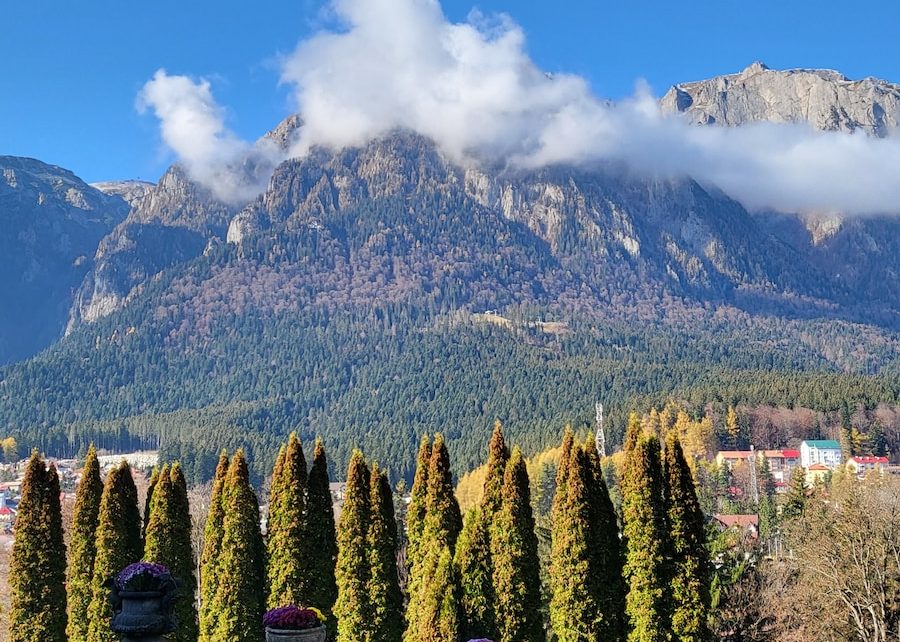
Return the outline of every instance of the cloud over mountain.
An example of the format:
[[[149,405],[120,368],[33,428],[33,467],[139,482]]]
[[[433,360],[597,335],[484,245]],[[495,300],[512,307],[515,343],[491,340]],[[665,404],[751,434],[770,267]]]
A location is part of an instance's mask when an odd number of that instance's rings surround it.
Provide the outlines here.
[[[522,168],[561,164],[621,163],[637,173],[664,177],[688,176],[718,187],[751,208],[858,214],[900,212],[900,139],[896,136],[878,139],[844,133],[816,131],[806,124],[759,123],[732,128],[695,126],[677,116],[663,115],[648,88],[639,87],[632,99],[613,104],[597,97],[583,78],[572,74],[546,74],[529,58],[524,31],[508,16],[486,16],[473,12],[465,23],[450,23],[436,0],[334,0],[331,5],[336,25],[305,40],[281,62],[281,82],[291,85],[304,125],[290,153],[300,156],[316,145],[335,147],[358,145],[400,127],[431,137],[448,156],[461,163],[496,162]],[[196,179],[218,190],[243,195],[251,193],[279,156],[272,148],[241,142],[223,126],[222,111],[213,101],[208,83],[159,73],[142,91],[142,104],[151,105],[162,122],[163,137]],[[233,180],[236,168],[244,172],[248,157],[254,179]]]

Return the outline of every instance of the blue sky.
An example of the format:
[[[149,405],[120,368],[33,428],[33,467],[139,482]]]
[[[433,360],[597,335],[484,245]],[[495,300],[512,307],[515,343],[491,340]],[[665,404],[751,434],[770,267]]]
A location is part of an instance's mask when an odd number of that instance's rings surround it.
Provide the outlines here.
[[[228,124],[239,136],[253,140],[290,112],[289,89],[278,87],[277,55],[291,52],[298,42],[329,24],[321,2],[310,0],[261,0],[256,2],[169,0],[136,2],[45,0],[41,2],[6,2],[0,22],[0,154],[30,156],[69,168],[88,181],[122,178],[156,179],[174,157],[161,144],[156,118],[135,111],[135,96],[157,69],[210,79],[217,101],[228,108]],[[829,0],[681,3],[660,0],[535,2],[445,0],[442,7],[451,21],[462,21],[474,7],[485,13],[506,12],[525,29],[531,56],[543,70],[575,73],[587,78],[598,95],[615,98],[630,95],[638,78],[645,78],[659,95],[673,83],[737,71],[758,58],[773,67],[833,67],[854,78],[869,75],[900,81],[900,42],[895,35],[900,19],[900,2],[867,2],[865,9]]]

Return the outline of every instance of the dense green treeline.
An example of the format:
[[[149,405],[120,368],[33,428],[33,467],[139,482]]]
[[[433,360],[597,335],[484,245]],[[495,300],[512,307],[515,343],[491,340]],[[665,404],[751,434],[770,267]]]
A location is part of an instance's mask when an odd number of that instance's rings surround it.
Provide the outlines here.
[[[199,346],[167,350],[133,337],[99,348],[101,363],[66,373],[52,352],[27,366],[31,374],[16,369],[5,382],[0,414],[24,449],[34,445],[49,453],[68,456],[84,450],[89,441],[111,450],[161,447],[165,461],[182,460],[189,483],[211,478],[221,448],[247,450],[255,481],[268,474],[278,443],[293,430],[305,441],[325,436],[339,470],[345,469],[353,442],[383,462],[412,462],[420,432],[439,424],[455,453],[455,473],[473,467],[480,457],[474,443],[488,437],[494,418],[502,418],[526,454],[551,446],[561,425],[590,423],[594,400],[604,400],[610,410],[607,423],[611,443],[620,443],[628,409],[660,404],[673,395],[697,410],[706,402],[793,405],[833,411],[845,401],[871,406],[882,401],[897,403],[900,385],[895,377],[840,374],[811,358],[796,372],[798,356],[772,351],[726,355],[712,339],[682,337],[667,343],[651,334],[573,323],[568,334],[550,334],[531,328],[515,330],[474,322],[396,325],[393,329],[379,328],[373,318],[348,316],[246,320]],[[412,464],[391,467],[391,478],[412,478]],[[58,375],[64,379],[47,390],[46,381]]]

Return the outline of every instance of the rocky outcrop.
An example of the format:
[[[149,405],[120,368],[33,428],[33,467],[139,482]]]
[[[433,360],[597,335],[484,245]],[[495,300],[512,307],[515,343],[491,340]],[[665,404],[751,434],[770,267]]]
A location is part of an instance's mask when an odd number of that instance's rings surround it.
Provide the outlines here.
[[[209,191],[191,180],[179,166],[172,166],[155,186],[144,189],[131,184],[107,186],[109,190],[127,191],[133,198],[133,207],[125,219],[100,242],[94,257],[93,268],[85,277],[75,296],[68,323],[67,333],[81,322],[92,322],[120,308],[146,280],[168,267],[194,258],[202,254],[210,238],[224,238],[228,223],[235,211],[233,207],[216,200]]]
[[[682,114],[698,125],[738,126],[756,122],[804,122],[819,130],[851,132],[877,137],[889,136],[900,124],[900,85],[872,78],[854,81],[833,70],[771,70],[761,63],[755,63],[739,73],[674,86],[660,101],[664,111]],[[802,258],[804,265],[811,266],[849,300],[884,305],[895,310],[900,306],[900,253],[895,240],[900,238],[900,221],[894,217],[847,218],[839,213],[817,214],[761,213],[758,223],[782,242],[792,247]]]
[[[0,363],[27,357],[47,346],[62,334],[73,291],[91,268],[93,255],[100,239],[125,217],[129,207],[122,198],[105,194],[85,183],[69,171],[31,159],[5,156],[0,156],[0,289],[0,301],[4,311],[0,318]]]
[[[873,78],[852,81],[836,71],[799,69],[782,71],[770,69],[758,61],[737,74],[719,76],[708,80],[678,84],[671,88],[661,100],[663,110],[670,113],[682,113],[694,123],[736,126],[755,122],[808,123],[817,129],[829,131],[861,132],[882,138],[900,125],[900,85]]]
[[[125,180],[121,181],[111,181],[92,183],[91,186],[107,194],[118,196],[125,200],[132,208],[136,207],[151,191],[154,187],[154,184],[149,182],[136,180]]]

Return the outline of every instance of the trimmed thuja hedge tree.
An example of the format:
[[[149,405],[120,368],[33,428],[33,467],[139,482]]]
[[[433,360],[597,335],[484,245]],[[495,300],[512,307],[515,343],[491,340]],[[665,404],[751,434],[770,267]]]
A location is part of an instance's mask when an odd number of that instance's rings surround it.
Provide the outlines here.
[[[93,572],[96,552],[96,537],[103,486],[95,447],[91,445],[87,453],[81,479],[76,494],[70,543],[71,555],[66,586],[68,619],[67,634],[69,642],[86,642],[88,633],[89,622],[86,616],[91,601]]]
[[[250,484],[247,462],[242,450],[238,450],[231,461],[225,481],[222,495],[223,517],[223,528],[218,561],[215,572],[217,584],[215,596],[210,606],[215,615],[215,625],[211,638],[216,641],[245,642],[260,642],[263,637],[261,623],[265,601],[265,548],[260,529],[260,518],[258,500]]]
[[[212,485],[209,510],[204,531],[204,543],[200,563],[200,592],[199,637],[200,642],[214,642],[217,614],[215,607],[215,601],[218,585],[218,569],[222,542],[225,507],[224,502],[225,481],[229,467],[228,455],[223,451],[220,456]]]
[[[180,583],[175,612],[179,629],[169,638],[178,642],[195,642],[198,638],[198,628],[195,595],[196,587],[195,568],[191,538],[191,520],[185,479],[179,464],[175,463],[170,467],[164,466],[158,473],[158,479],[152,498],[147,526],[144,558],[149,561],[165,565]]]
[[[92,581],[92,597],[88,612],[89,625],[88,642],[118,642],[118,636],[111,631],[112,606],[109,597],[108,582],[121,570],[130,564],[140,560],[142,551],[141,534],[142,522],[137,503],[137,492],[129,465],[124,461],[107,474],[102,495],[96,539],[97,548]]]
[[[309,594],[313,579],[310,575],[310,550],[306,539],[307,521],[306,490],[308,481],[306,462],[301,444],[296,434],[292,433],[286,445],[280,450],[273,474],[269,499],[269,511],[267,523],[268,575],[268,608],[275,608],[287,605],[320,605],[311,603]]]
[[[66,600],[65,587],[66,553],[62,529],[59,479],[54,465],[47,467],[38,453],[34,450],[27,465],[16,523],[16,536],[13,546],[10,563],[11,608],[9,613],[10,641],[15,642],[33,642],[37,641],[66,642]]]

